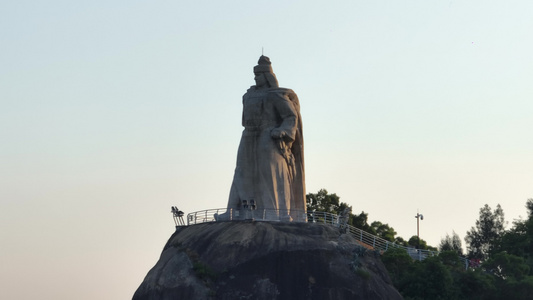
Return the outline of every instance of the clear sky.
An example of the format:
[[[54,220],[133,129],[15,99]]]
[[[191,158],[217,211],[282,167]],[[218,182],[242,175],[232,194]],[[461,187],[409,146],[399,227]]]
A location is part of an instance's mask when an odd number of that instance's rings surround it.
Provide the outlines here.
[[[404,239],[416,234],[416,210],[425,215],[420,227],[420,236],[434,246],[448,233],[457,232],[462,238],[475,221],[483,204],[502,205],[508,221],[526,216],[525,201],[533,196],[533,17],[533,1],[516,1],[322,1],[0,1],[0,288],[3,299],[129,299],[157,259],[174,229],[170,208],[173,204],[186,212],[226,206],[241,132],[242,94],[254,83],[252,70],[263,49],[270,58],[281,86],[292,88],[299,94],[304,127],[307,191],[313,193],[324,187],[354,207],[354,213],[368,212],[370,221],[379,220],[392,226]]]

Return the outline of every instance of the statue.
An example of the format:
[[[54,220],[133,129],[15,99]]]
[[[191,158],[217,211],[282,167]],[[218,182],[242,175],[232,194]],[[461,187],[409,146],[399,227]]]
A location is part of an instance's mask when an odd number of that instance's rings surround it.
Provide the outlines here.
[[[298,97],[293,90],[279,87],[276,77],[272,69],[270,59],[262,55],[254,69],[256,85],[249,88],[243,97],[243,111],[242,124],[244,128],[238,150],[237,161],[235,172],[228,203],[228,209],[237,210],[245,208],[254,209],[254,219],[290,221],[294,219],[305,220],[306,208],[302,122]]]

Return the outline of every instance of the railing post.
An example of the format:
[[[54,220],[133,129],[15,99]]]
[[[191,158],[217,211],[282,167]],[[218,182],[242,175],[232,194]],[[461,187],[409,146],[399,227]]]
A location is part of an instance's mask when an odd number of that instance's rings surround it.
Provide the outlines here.
[[[375,248],[376,236],[374,236],[373,239],[373,243],[372,247]]]
[[[363,232],[360,228],[360,240],[362,243],[363,239]]]

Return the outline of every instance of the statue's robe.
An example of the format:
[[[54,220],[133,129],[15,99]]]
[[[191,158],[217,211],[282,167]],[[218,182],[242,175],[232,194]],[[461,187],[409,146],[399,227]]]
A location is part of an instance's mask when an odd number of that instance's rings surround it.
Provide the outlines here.
[[[285,220],[305,218],[306,207],[302,123],[299,111],[299,101],[293,90],[282,88],[272,88],[264,90],[257,89],[253,85],[243,97],[243,122],[244,129],[238,150],[237,163],[229,197],[228,208],[239,209],[243,199],[250,203],[252,199],[256,205],[255,218],[260,219],[280,219]],[[281,139],[273,138],[271,133],[274,128],[283,131],[287,137]]]

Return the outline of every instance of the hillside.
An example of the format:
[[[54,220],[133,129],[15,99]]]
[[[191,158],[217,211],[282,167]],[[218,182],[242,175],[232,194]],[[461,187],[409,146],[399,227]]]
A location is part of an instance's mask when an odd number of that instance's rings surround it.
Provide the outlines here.
[[[377,253],[360,246],[351,236],[339,233],[338,229],[329,225],[301,223],[261,222],[228,222],[208,223],[178,228],[166,244],[159,260],[149,272],[135,293],[133,300],[200,299],[321,299],[398,299],[402,298],[392,285],[386,270],[381,262]]]

